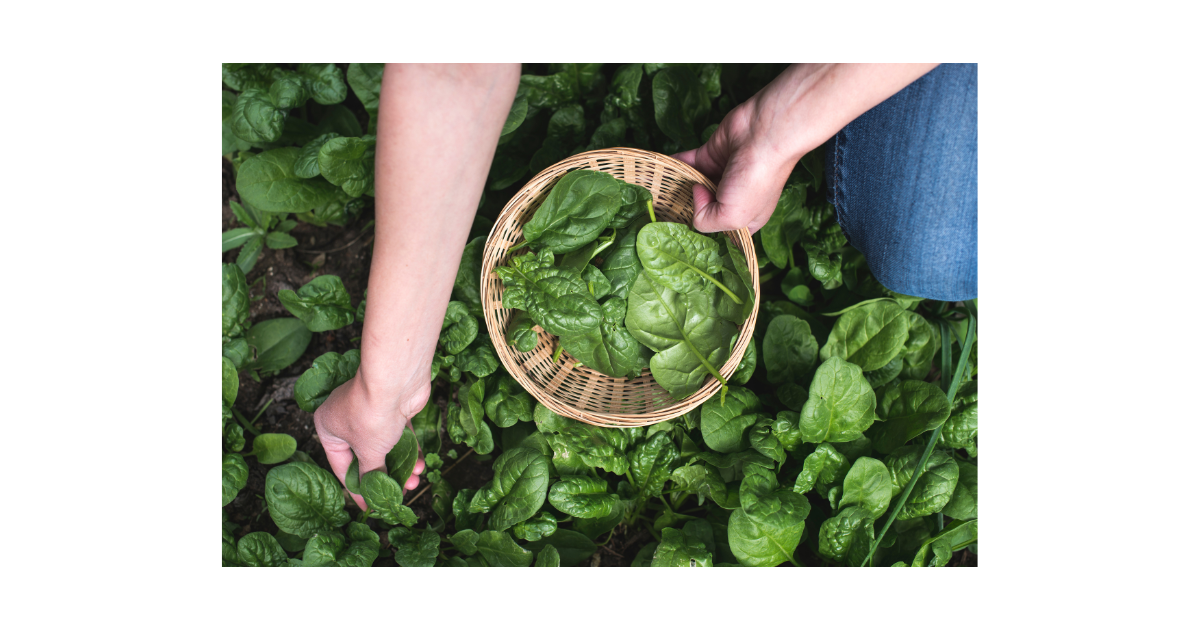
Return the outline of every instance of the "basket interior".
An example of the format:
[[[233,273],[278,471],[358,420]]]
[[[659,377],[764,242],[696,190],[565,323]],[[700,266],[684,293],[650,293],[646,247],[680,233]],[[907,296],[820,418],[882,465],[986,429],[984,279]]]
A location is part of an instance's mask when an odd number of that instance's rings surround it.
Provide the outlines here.
[[[532,179],[503,209],[485,247],[481,282],[486,323],[498,355],[511,374],[543,404],[562,415],[605,426],[639,426],[677,417],[702,403],[720,388],[719,382],[710,376],[701,390],[681,402],[671,397],[652,377],[648,368],[635,379],[614,378],[582,365],[575,368],[576,360],[564,351],[557,362],[551,361],[558,338],[539,331],[537,347],[525,354],[506,344],[504,335],[514,311],[501,307],[502,285],[493,270],[498,266],[507,265],[512,256],[525,251],[511,252],[507,249],[523,239],[521,228],[531,218],[560,177],[571,171],[583,168],[607,172],[624,181],[644,186],[653,194],[656,220],[690,224],[693,214],[692,186],[697,183],[713,187],[701,174],[670,158],[648,152],[623,149],[586,152],[553,166]],[[736,368],[747,346],[756,319],[758,304],[758,270],[749,233],[741,230],[726,233],[744,254],[749,251],[748,261],[754,285],[755,310],[743,325],[732,356],[719,371],[727,378]]]

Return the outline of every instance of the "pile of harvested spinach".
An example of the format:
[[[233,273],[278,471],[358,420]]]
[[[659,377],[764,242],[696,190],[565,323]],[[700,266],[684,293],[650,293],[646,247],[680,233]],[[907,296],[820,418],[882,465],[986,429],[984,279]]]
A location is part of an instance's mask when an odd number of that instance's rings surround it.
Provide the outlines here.
[[[700,389],[709,373],[728,386],[718,370],[729,357],[738,330],[753,308],[752,280],[744,256],[724,234],[715,239],[696,232],[684,224],[656,221],[650,191],[599,171],[579,170],[564,175],[522,230],[525,240],[513,249],[528,247],[533,251],[514,257],[509,266],[496,269],[505,287],[502,303],[505,308],[517,309],[506,332],[508,343],[524,353],[533,350],[538,340],[533,325],[558,337],[555,362],[564,350],[581,364],[612,377],[635,378],[648,366],[653,377],[673,398],[683,399]]]

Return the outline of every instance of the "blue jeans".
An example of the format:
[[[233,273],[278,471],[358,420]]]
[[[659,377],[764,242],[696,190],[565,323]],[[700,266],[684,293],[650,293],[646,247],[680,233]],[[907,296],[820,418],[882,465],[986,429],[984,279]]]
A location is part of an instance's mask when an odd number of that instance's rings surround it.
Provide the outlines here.
[[[977,64],[943,64],[848,124],[830,141],[825,159],[830,200],[850,244],[863,253],[874,276],[887,288],[902,294],[944,301],[958,301],[977,297]]]

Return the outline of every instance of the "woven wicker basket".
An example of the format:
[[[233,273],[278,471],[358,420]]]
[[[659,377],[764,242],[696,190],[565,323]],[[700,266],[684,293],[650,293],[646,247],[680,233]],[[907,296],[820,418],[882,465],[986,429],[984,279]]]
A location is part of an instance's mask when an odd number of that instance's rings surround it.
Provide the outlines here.
[[[697,182],[715,191],[711,182],[690,166],[664,155],[635,149],[617,148],[581,153],[553,165],[532,178],[506,205],[489,235],[483,253],[481,281],[484,314],[489,335],[503,365],[516,380],[540,402],[558,414],[595,425],[613,427],[644,426],[675,418],[697,407],[720,389],[720,383],[710,375],[701,389],[682,401],[675,400],[655,382],[647,368],[635,379],[613,378],[584,366],[574,367],[576,360],[564,351],[557,363],[551,361],[558,339],[538,329],[538,345],[526,354],[506,344],[505,333],[512,311],[501,306],[502,284],[494,270],[511,259],[510,247],[523,240],[522,225],[530,220],[557,181],[569,171],[584,169],[606,172],[622,180],[644,186],[653,194],[656,219],[690,224],[694,212],[692,188]],[[750,232],[746,229],[726,233],[745,254],[754,287],[754,310],[742,326],[734,351],[720,372],[727,380],[738,367],[751,338],[757,317],[760,297],[758,266]]]

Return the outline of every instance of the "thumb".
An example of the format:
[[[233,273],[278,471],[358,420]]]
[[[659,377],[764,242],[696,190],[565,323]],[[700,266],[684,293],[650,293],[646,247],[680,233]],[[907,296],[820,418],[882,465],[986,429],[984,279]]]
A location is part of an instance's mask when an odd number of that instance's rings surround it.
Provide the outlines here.
[[[746,228],[753,234],[768,222],[777,204],[787,177],[787,170],[773,168],[768,164],[742,159],[738,155],[727,167],[715,193],[698,184],[693,186],[693,194],[696,210],[693,225],[697,231],[708,233]]]
[[[354,459],[354,454],[349,445],[346,441],[336,437],[318,431],[318,437],[324,449],[332,471],[340,483],[346,486],[346,475]],[[360,495],[351,493],[353,499],[360,509],[366,511],[366,503]],[[359,465],[359,476],[365,471],[360,460]]]

